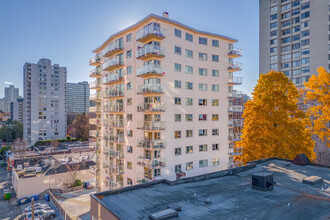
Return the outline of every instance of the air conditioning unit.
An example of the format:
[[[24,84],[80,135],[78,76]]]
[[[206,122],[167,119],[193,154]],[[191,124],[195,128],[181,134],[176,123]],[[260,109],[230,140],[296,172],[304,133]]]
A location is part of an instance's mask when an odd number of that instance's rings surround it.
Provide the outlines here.
[[[276,183],[273,180],[273,174],[268,172],[260,172],[262,173],[257,173],[252,175],[252,188],[264,191],[271,191]]]

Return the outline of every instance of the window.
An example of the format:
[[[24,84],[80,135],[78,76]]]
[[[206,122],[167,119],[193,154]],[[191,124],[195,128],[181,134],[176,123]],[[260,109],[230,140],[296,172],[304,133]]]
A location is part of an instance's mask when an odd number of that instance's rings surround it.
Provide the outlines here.
[[[185,73],[192,74],[193,74],[193,67],[191,66],[185,66]]]
[[[199,166],[200,168],[207,167],[208,167],[208,160],[199,160]]]
[[[212,165],[215,166],[219,166],[220,165],[219,162],[219,158],[216,158],[212,159]]]
[[[185,82],[185,88],[189,90],[192,90],[193,88],[193,83],[191,82]]]
[[[207,136],[207,129],[199,129],[199,136]]]
[[[301,79],[302,82],[308,82],[310,77],[311,76],[302,76]]]
[[[282,12],[283,11],[291,8],[291,4],[287,4],[283,6],[281,8]]]
[[[192,106],[193,104],[193,99],[191,98],[186,98],[185,103],[186,106]]]
[[[300,43],[295,43],[297,44],[292,44],[292,50],[299,49],[300,47]]]
[[[193,146],[186,146],[186,154],[193,153]]]
[[[185,116],[185,120],[188,121],[186,122],[193,121],[193,115],[191,114],[186,114]]]
[[[301,46],[309,45],[310,44],[310,40],[308,39],[304,40],[301,41]]]
[[[177,97],[175,97],[175,104],[177,105],[181,105],[181,98]]]
[[[287,38],[282,38],[281,41],[282,44],[287,43],[289,43],[291,39],[290,37],[285,37]]]
[[[292,10],[292,16],[297,15],[300,13],[300,9],[294,9],[296,10]]]
[[[271,20],[276,20],[277,18],[277,14],[274,14],[270,16],[270,20],[273,21]]]
[[[133,137],[133,130],[127,130],[127,136],[129,137]]]
[[[278,39],[273,39],[269,41],[271,42],[270,43],[271,45],[276,44],[278,43]]]
[[[219,150],[219,144],[212,144],[212,150],[214,151],[215,150]]]
[[[292,63],[292,67],[299,66],[300,66],[300,60],[296,61],[293,61]]]
[[[292,28],[292,32],[295,33],[300,31],[300,26],[297,26]]]
[[[277,26],[277,22],[274,22],[270,24],[270,29],[278,27]]]
[[[277,52],[277,47],[274,47],[270,48],[270,53],[274,53]]]
[[[310,58],[302,58],[301,60],[301,64],[305,64],[310,63]]]
[[[175,29],[174,28],[174,32],[175,36],[181,38],[181,30]]]
[[[181,81],[175,80],[175,88],[181,88]]]
[[[127,90],[132,90],[132,82],[128,82],[130,83],[127,83]]]
[[[175,71],[177,72],[181,72],[181,64],[176,63],[174,64],[175,66]]]
[[[219,91],[219,85],[215,84],[212,84],[212,91],[217,92]]]
[[[127,153],[133,153],[133,146],[127,146]]]
[[[215,62],[219,62],[219,56],[217,55],[212,55],[212,61]]]
[[[193,130],[186,130],[186,138],[191,137],[193,137]]]
[[[310,17],[310,12],[308,11],[309,12],[305,12],[301,14],[301,19],[307,18]]]
[[[299,34],[297,35],[292,36],[292,41],[300,40],[300,35]]]
[[[310,50],[308,47],[307,49],[303,49],[301,50],[301,54],[304,55],[310,54]]]
[[[177,156],[181,155],[182,151],[181,153],[181,148],[175,148],[175,156]]]
[[[298,0],[296,0],[292,2],[292,7],[298,6],[300,3],[300,1]]]
[[[270,12],[273,13],[277,12],[277,6],[274,6],[270,8]]]
[[[133,165],[132,162],[128,162],[127,160],[127,169],[132,169]]]
[[[276,70],[277,68],[277,64],[271,64],[270,67],[271,70]]]
[[[199,83],[199,91],[207,91],[207,84],[205,84]]]
[[[181,122],[181,114],[176,114],[174,115],[175,117],[175,122]]]
[[[130,105],[132,105],[132,98],[127,98],[127,103],[128,107]]]
[[[304,28],[309,27],[309,21],[308,21],[301,23],[301,27]]]
[[[127,69],[127,74],[132,74],[132,66],[128,66]]]
[[[291,54],[286,54],[281,56],[281,60],[286,60],[291,59]]]
[[[198,104],[200,106],[207,106],[207,99],[199,99]]]
[[[206,152],[207,150],[207,144],[202,144],[204,145],[199,145],[199,152]]]
[[[284,76],[289,76],[290,75],[290,71],[284,71],[282,72],[286,75]]]
[[[219,129],[212,129],[212,136],[216,136],[219,135]]]
[[[185,36],[186,40],[192,42],[193,42],[193,35],[188,33],[186,33]]]
[[[274,62],[277,61],[278,56],[276,55],[272,55],[274,56],[270,56],[270,62]]]
[[[310,34],[309,30],[308,30],[301,32],[301,37],[304,37],[309,36],[309,32]]]
[[[309,66],[307,67],[302,67],[301,70],[302,73],[309,73],[310,71],[310,67]]]
[[[215,77],[219,77],[219,70],[212,70],[212,76]]]
[[[299,58],[300,56],[300,52],[294,52],[296,53],[292,53],[292,58]]]
[[[186,57],[191,58],[193,58],[193,51],[186,49],[185,52]]]
[[[300,83],[300,78],[294,78],[292,79],[293,83],[298,84]]]
[[[219,47],[219,41],[217,40],[212,40],[212,46],[215,47]]]
[[[180,55],[181,55],[181,47],[175,46],[174,47],[175,54]]]
[[[282,31],[282,35],[285,35],[290,34],[290,28],[288,29],[286,29]]]
[[[219,99],[212,99],[212,106],[219,106]]]
[[[193,162],[187,162],[186,165],[186,170],[190,170],[193,169]]]
[[[207,38],[199,37],[199,44],[206,45],[207,45]]]
[[[300,18],[298,17],[294,18],[292,20],[292,25],[300,22]]]
[[[207,53],[199,53],[199,60],[202,60],[207,61]]]
[[[205,68],[199,68],[199,75],[203,76],[207,76],[207,69]]]
[[[300,73],[300,69],[295,69],[292,71],[292,75],[299,75]]]
[[[133,185],[133,182],[131,178],[127,178],[127,185]]]
[[[310,3],[309,2],[301,5],[301,10],[304,10],[310,7]]]
[[[159,167],[158,169],[154,169],[154,176],[157,177],[155,176],[160,176],[161,174]]]
[[[128,123],[130,120],[131,122],[133,117],[132,114],[127,114],[127,119]]]
[[[201,121],[207,121],[207,114],[199,114],[198,120]]]
[[[126,42],[128,42],[132,41],[132,33],[131,33],[127,35],[126,38]]]
[[[181,164],[179,165],[175,165],[175,172],[182,172],[182,169]]]
[[[132,50],[128,50],[130,51],[127,51],[127,58],[131,58],[132,56]]]
[[[181,138],[181,131],[175,131],[175,138]]]
[[[281,48],[281,52],[283,52],[290,51],[291,47],[292,46],[286,46]]]
[[[281,16],[282,19],[289,18],[291,14],[290,12],[286,12],[288,13],[283,13]]]
[[[288,21],[282,22],[281,26],[284,27],[289,26],[291,23],[289,19]]]
[[[289,68],[290,67],[290,63],[288,62],[286,63],[282,63],[281,66],[283,68]]]
[[[219,118],[218,114],[212,114],[212,121],[218,121],[219,119]]]

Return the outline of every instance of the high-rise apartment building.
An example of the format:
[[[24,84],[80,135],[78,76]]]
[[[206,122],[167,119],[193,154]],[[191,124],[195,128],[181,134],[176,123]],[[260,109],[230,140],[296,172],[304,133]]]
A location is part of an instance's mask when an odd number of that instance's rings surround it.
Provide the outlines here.
[[[17,101],[11,103],[10,114],[11,120],[16,120],[22,123],[23,123],[23,104],[24,100],[23,98],[19,98],[18,100],[17,98]]]
[[[5,109],[4,107],[5,112],[10,112],[11,102],[16,102],[19,97],[19,89],[14,87],[15,86],[11,85],[10,86],[5,88],[5,94],[4,98],[5,102]]]
[[[67,111],[68,112],[80,113],[89,112],[89,108],[90,104],[89,97],[90,93],[89,89],[89,85],[87,81],[82,81],[84,82],[72,83],[67,83]]]
[[[298,87],[303,85],[303,82],[307,81],[312,74],[317,74],[316,69],[321,66],[328,70],[329,66],[329,1],[325,0],[260,0],[260,55],[259,70],[260,74],[273,70],[284,72]]]
[[[64,139],[66,136],[67,117],[66,116],[66,84],[67,74],[66,67],[61,67],[57,64],[51,64],[51,60],[43,58],[36,64],[30,63],[24,63],[24,97],[23,130],[24,137],[28,143],[33,144],[37,141],[42,140]]]
[[[90,72],[90,77],[96,78],[90,89],[95,89],[96,93],[91,95],[91,99],[97,102],[93,110],[96,114],[96,118],[90,120],[90,124],[96,124],[98,130],[93,130],[89,133],[96,140],[97,152],[97,187],[99,191],[111,188],[116,188],[161,179],[175,180],[184,176],[188,177],[226,169],[238,165],[233,162],[231,151],[234,139],[233,122],[233,112],[242,112],[242,106],[235,106],[232,100],[243,95],[239,92],[233,90],[233,86],[241,84],[243,78],[234,76],[234,72],[241,70],[242,66],[233,59],[242,55],[241,50],[232,46],[238,41],[232,38],[195,29],[168,18],[168,14],[164,13],[162,17],[152,14],[135,24],[109,37],[103,44],[93,51],[96,55],[88,62],[96,68]]]
[[[2,99],[0,99],[0,112],[5,112],[5,101],[2,97]]]

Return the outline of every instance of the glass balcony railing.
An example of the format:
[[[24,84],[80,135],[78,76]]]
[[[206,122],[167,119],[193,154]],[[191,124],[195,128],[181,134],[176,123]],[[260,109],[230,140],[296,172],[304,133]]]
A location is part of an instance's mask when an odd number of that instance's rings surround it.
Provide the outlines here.
[[[156,75],[161,76],[165,75],[165,68],[162,67],[157,65],[146,65],[148,66],[144,66],[137,69],[137,76],[142,77],[149,75]]]
[[[165,141],[163,140],[151,140],[143,138],[142,140],[138,141],[138,145],[136,146],[148,149],[164,149],[165,147]]]
[[[152,121],[138,121],[137,124],[137,129],[146,130],[165,130],[166,126],[165,128],[165,122],[157,121],[156,122]]]
[[[117,189],[123,187],[124,185],[123,186],[123,181],[109,181],[109,188],[113,189]]]
[[[114,43],[110,43],[103,51],[103,56],[105,57],[109,57],[114,55],[115,53],[120,52],[123,50],[123,45],[118,42],[112,42]]]
[[[116,175],[123,175],[125,173],[124,170],[124,166],[115,166],[111,165],[110,168],[111,173],[114,173]]]
[[[228,111],[231,112],[242,112],[243,110],[243,106],[239,105],[235,105],[231,106],[228,106]]]
[[[97,121],[97,119],[95,118],[90,118],[89,120],[89,124],[94,125],[96,125]]]
[[[101,112],[101,110],[100,106],[93,106],[89,107],[89,112]]]
[[[158,94],[164,93],[165,89],[165,86],[163,86],[159,84],[146,84],[144,85],[139,85],[137,88],[137,93],[140,94],[159,93]]]
[[[116,90],[108,91],[110,90],[104,92],[104,98],[111,98],[122,97],[124,96],[124,92],[119,90],[120,91]]]
[[[152,25],[147,29],[143,29],[137,32],[136,35],[136,40],[142,42],[146,41],[147,38],[151,38],[153,37],[157,39],[161,39],[165,38],[165,29],[163,29]]]
[[[232,72],[237,71],[241,71],[242,69],[242,63],[234,62],[232,63],[230,63],[227,69]]]
[[[116,143],[124,143],[125,141],[124,135],[122,134],[118,135],[109,135],[109,141]]]
[[[100,89],[101,88],[101,84],[99,79],[97,79],[93,82],[89,83],[89,88],[92,89]]]
[[[138,48],[137,52],[137,56],[135,56],[139,59],[142,59],[146,57],[152,56],[156,56],[160,58],[165,56],[165,49],[162,47],[156,46],[152,44],[147,44],[143,47]]]
[[[138,161],[138,163],[137,164],[142,166],[145,167],[152,168],[150,169],[165,167],[165,161],[161,158],[154,158],[154,159],[149,157],[143,156],[139,156]]]
[[[93,58],[89,59],[89,64],[91,65],[95,65],[96,66],[101,64],[102,60],[99,55],[94,56]]]
[[[229,134],[228,135],[228,141],[233,141],[234,142],[242,140],[241,139],[241,137],[242,133],[231,133]]]
[[[104,62],[103,66],[103,70],[106,71],[110,71],[118,67],[120,67],[124,65],[123,61],[115,58],[109,60],[105,62]]]
[[[242,91],[231,91],[233,92],[229,92],[228,97],[231,98],[242,98],[243,96]]]
[[[237,48],[233,48],[229,50],[228,55],[229,57],[234,58],[242,56],[242,49]]]
[[[110,153],[109,153],[111,157],[115,157],[120,159],[124,158],[124,151],[122,150],[117,151],[111,150],[110,149]]]
[[[123,74],[111,74],[103,78],[103,84],[107,84],[108,85],[113,83],[122,82],[124,81],[124,77]]]
[[[157,103],[151,102],[153,103],[148,103],[138,104],[137,107],[137,111],[140,112],[165,112],[166,108],[166,104],[162,103]]]
[[[233,77],[228,79],[228,84],[237,85],[241,85],[242,83],[242,77],[239,77],[235,76]]]
[[[241,147],[237,147],[229,149],[228,155],[232,156],[236,156],[244,154],[243,153],[243,148]]]
[[[90,130],[89,133],[90,138],[91,137],[95,137],[95,138],[100,136],[99,133],[99,131],[97,130]]]
[[[96,68],[92,70],[89,72],[89,77],[96,77],[97,78],[101,76],[101,73],[100,68]]]
[[[231,127],[242,127],[243,125],[243,119],[233,119],[228,121],[228,126]]]
[[[124,107],[123,103],[119,103],[121,104],[113,105],[105,105],[104,107],[104,111],[107,112],[120,112],[124,111]]]
[[[100,96],[97,92],[96,94],[90,94],[90,100],[100,100],[101,98],[101,94]]]
[[[109,125],[109,126],[114,127],[124,127],[124,120],[110,120]]]
[[[231,169],[236,168],[244,165],[243,164],[241,161],[237,161],[239,162],[229,162],[228,164],[228,168]]]

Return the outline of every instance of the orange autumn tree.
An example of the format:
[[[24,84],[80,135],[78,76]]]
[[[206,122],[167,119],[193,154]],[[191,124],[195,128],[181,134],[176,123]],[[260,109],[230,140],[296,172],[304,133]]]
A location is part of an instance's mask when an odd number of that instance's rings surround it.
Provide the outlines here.
[[[309,106],[307,110],[307,115],[310,120],[311,124],[312,134],[316,135],[330,148],[330,73],[327,73],[323,67],[317,68],[318,76],[314,75],[309,79],[309,82],[305,82],[305,103]]]
[[[253,99],[248,101],[245,106],[246,108],[243,115],[244,121],[242,140],[236,143],[236,146],[243,147],[243,154],[235,158],[235,160],[241,161],[245,164],[249,161],[272,157],[288,159],[293,159],[297,154],[304,153],[311,159],[315,159],[315,155],[313,151],[314,143],[312,140],[310,131],[307,128],[307,122],[304,112],[298,109],[297,105],[298,97],[298,91],[292,82],[281,72],[272,71],[267,74],[261,74],[253,93]]]

